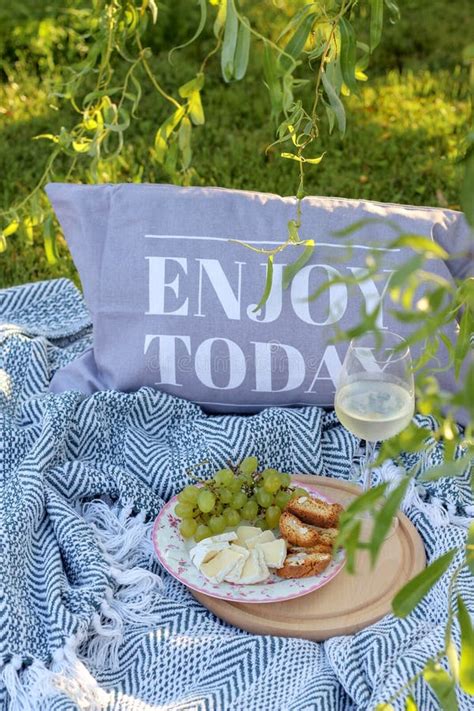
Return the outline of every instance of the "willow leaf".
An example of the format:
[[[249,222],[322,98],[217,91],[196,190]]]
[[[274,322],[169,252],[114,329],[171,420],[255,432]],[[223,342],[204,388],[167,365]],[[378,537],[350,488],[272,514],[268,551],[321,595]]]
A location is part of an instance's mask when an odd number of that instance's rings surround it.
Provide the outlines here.
[[[249,59],[250,41],[250,24],[247,18],[243,17],[239,27],[237,42],[234,60],[234,76],[236,80],[240,80],[245,76],[247,69]]]
[[[370,22],[370,47],[372,53],[379,44],[382,36],[383,16],[384,0],[370,0],[371,11]]]
[[[223,78],[226,82],[230,82],[234,74],[234,60],[237,43],[239,24],[238,18],[232,0],[227,0],[226,18],[224,36],[221,54],[221,69]]]
[[[345,135],[346,125],[346,118],[344,106],[334,87],[327,76],[326,71],[321,72],[323,86],[330,105],[335,115],[338,126],[341,136]]]
[[[455,683],[447,671],[443,669],[440,665],[430,661],[426,666],[423,675],[425,680],[433,690],[439,702],[440,708],[444,711],[458,711],[458,707],[455,690]]]
[[[197,0],[200,7],[200,20],[197,28],[194,34],[189,40],[182,44],[177,46],[173,47],[168,54],[168,60],[172,65],[172,55],[177,51],[185,48],[190,45],[199,37],[203,30],[206,22],[207,16],[207,0]]]
[[[428,592],[447,570],[457,552],[457,549],[451,549],[433,562],[424,570],[407,583],[397,594],[392,601],[392,608],[395,615],[402,618],[407,616],[419,603]]]
[[[351,24],[342,16],[339,24],[341,45],[340,52],[340,61],[341,71],[344,82],[351,92],[357,93],[357,83],[355,78],[356,62],[356,39],[354,30]]]
[[[304,244],[306,244],[305,248],[296,260],[291,264],[286,266],[283,273],[283,289],[287,289],[294,277],[305,265],[312,257],[315,247],[314,240],[309,240]]]
[[[470,695],[474,695],[474,630],[469,612],[462,598],[458,595],[458,617],[461,633],[461,649],[459,673],[459,679],[461,687]]]
[[[264,291],[260,300],[253,310],[254,313],[260,310],[264,305],[268,299],[271,291],[273,279],[273,256],[272,254],[268,256],[267,267],[266,281]]]
[[[281,55],[280,60],[280,65],[283,70],[286,71],[290,70],[303,50],[315,21],[316,13],[312,12],[304,17],[284,49],[284,54]],[[291,57],[294,59],[292,64]]]

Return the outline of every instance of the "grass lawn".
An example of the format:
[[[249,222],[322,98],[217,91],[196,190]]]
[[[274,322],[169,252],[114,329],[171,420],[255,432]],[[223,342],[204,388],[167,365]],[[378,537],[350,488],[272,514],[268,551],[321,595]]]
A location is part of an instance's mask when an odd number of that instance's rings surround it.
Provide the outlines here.
[[[324,161],[308,173],[306,189],[313,194],[362,198],[423,205],[459,206],[460,171],[457,163],[469,122],[468,76],[462,64],[462,50],[474,33],[474,19],[469,0],[407,0],[400,3],[403,17],[397,25],[387,25],[381,47],[376,52],[368,72],[370,80],[361,86],[360,97],[350,97],[348,104],[348,129],[344,142],[322,130],[321,151],[328,151]],[[0,207],[5,208],[28,193],[42,173],[51,143],[31,140],[36,134],[54,132],[75,120],[71,107],[48,96],[46,79],[59,74],[61,64],[67,64],[72,53],[59,23],[55,22],[57,9],[66,3],[55,0],[43,3],[27,0],[21,3],[5,3],[0,12]],[[269,102],[262,78],[259,49],[254,49],[247,78],[228,87],[221,80],[218,60],[210,63],[203,96],[207,123],[193,132],[194,184],[210,185],[293,194],[298,182],[293,162],[279,159],[276,152],[265,155],[265,147],[274,139],[269,117]],[[170,111],[151,90],[144,95],[138,118],[127,131],[125,153],[117,162],[103,166],[102,180],[169,182],[164,170],[152,160],[149,149],[158,125]],[[154,51],[153,63],[165,86],[171,90],[194,74],[207,47],[208,40],[176,54],[173,68],[168,63],[167,52],[181,35],[188,36],[197,16],[192,14],[196,3],[181,0],[170,3],[166,0],[150,41]],[[45,258],[41,234],[38,229],[31,245],[20,235],[10,238],[8,250],[0,255],[0,287],[64,275],[79,281],[64,241],[59,239],[60,261],[51,267]],[[265,31],[277,11],[270,0],[255,5],[258,23]],[[84,159],[73,179],[86,180],[86,163]],[[59,162],[56,179],[64,179],[64,170]]]

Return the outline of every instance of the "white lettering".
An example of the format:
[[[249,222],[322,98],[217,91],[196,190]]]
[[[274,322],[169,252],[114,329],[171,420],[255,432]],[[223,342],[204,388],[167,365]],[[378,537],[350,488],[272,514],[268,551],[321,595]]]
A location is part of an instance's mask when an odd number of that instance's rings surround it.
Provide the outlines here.
[[[342,318],[347,308],[347,287],[343,284],[333,284],[328,288],[329,296],[329,304],[328,315],[326,320],[320,322],[316,321],[311,317],[310,310],[310,302],[308,301],[309,289],[309,281],[312,270],[316,268],[325,270],[329,279],[334,279],[341,276],[337,270],[330,265],[318,264],[311,264],[301,269],[295,276],[292,281],[291,288],[291,302],[296,315],[304,322],[312,325],[323,326],[334,324]]]
[[[331,380],[336,388],[342,368],[342,363],[336,348],[334,345],[328,345],[325,350],[316,373],[309,388],[305,393],[309,393],[313,392],[313,388],[318,380]],[[327,377],[320,376],[321,371],[324,366],[328,373]]]
[[[176,262],[187,275],[187,259],[179,257],[154,257],[146,257],[149,263],[149,310],[145,313],[148,315],[188,315],[188,297],[183,301],[182,305],[173,311],[165,311],[165,293],[166,289],[171,290],[177,299],[179,291],[179,273],[177,273],[173,281],[169,282],[165,281],[166,262]]]
[[[195,316],[203,317],[202,308],[202,285],[203,273],[206,273],[213,288],[224,310],[227,317],[234,320],[240,320],[241,284],[242,268],[243,262],[232,262],[238,265],[238,279],[237,294],[236,296],[229,281],[219,261],[215,259],[197,259],[199,266],[198,308],[198,310]]]
[[[377,326],[380,328],[386,328],[383,323],[383,301],[390,282],[393,270],[384,270],[382,271],[389,274],[388,278],[386,281],[380,294],[379,293],[375,281],[369,278],[358,283],[358,285],[361,290],[365,300],[367,314],[372,313],[377,307],[380,302],[381,306],[377,319]],[[367,272],[367,268],[357,267],[347,267],[353,273],[356,278],[360,278]]]
[[[190,336],[150,334],[145,334],[144,354],[146,355],[149,347],[155,339],[159,339],[158,360],[158,364],[161,380],[156,383],[158,385],[171,385],[179,387],[183,385],[177,382],[176,365],[176,341],[180,341],[184,344],[189,356],[191,352]]]
[[[202,342],[197,349],[195,359],[195,369],[198,379],[207,387],[222,390],[229,390],[239,387],[245,379],[246,371],[246,364],[244,355],[242,351],[236,343],[226,338],[211,338]],[[225,365],[229,367],[224,369],[228,369],[229,377],[227,385],[221,386],[217,385],[213,379],[213,370],[217,370],[216,363],[216,359],[212,360],[212,346],[219,342],[223,343],[227,346],[228,354],[225,359]]]
[[[258,342],[252,342],[255,346],[256,387],[254,392],[283,392],[296,389],[303,383],[305,376],[305,365],[303,355],[294,347],[289,345]],[[287,381],[283,387],[277,388],[273,388],[274,358],[277,349],[283,350],[286,355],[288,364]]]

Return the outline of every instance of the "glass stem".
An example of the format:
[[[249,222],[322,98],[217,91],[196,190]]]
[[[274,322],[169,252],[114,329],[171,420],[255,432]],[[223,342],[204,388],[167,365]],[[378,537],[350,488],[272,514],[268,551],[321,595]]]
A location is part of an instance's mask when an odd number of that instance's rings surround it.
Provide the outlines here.
[[[370,441],[366,441],[365,454],[363,465],[363,488],[364,492],[368,491],[371,487],[372,470],[372,466],[375,459],[376,443]]]

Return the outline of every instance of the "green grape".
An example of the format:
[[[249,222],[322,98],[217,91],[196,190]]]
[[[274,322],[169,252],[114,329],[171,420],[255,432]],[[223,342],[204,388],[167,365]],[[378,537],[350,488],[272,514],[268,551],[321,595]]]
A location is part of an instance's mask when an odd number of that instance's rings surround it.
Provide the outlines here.
[[[258,513],[258,503],[252,499],[247,501],[247,502],[243,507],[241,511],[242,518],[248,521],[253,521],[256,517]]]
[[[292,494],[291,498],[293,498],[303,496],[308,496],[308,492],[304,489],[300,487],[297,487]]]
[[[239,466],[240,472],[245,475],[250,475],[254,473],[257,469],[258,465],[258,460],[256,456],[251,456],[243,459]]]
[[[286,473],[280,473],[280,477],[281,485],[282,488],[287,488],[291,483],[291,478],[290,474]]]
[[[214,479],[218,485],[226,486],[233,480],[234,476],[233,472],[228,468],[226,469],[222,469],[216,472]]]
[[[247,497],[245,493],[241,491],[237,491],[239,492],[235,493],[230,504],[230,508],[237,510],[242,508],[247,502]]]
[[[263,531],[267,530],[268,528],[265,518],[259,518],[255,523],[255,525]]]
[[[287,505],[291,498],[291,493],[284,491],[280,490],[276,495],[274,499],[274,503],[281,509],[284,509]]]
[[[242,485],[238,478],[234,477],[234,478],[228,485],[229,490],[234,493],[240,490]]]
[[[200,510],[204,513],[209,513],[213,509],[216,502],[216,498],[214,494],[210,491],[206,489],[201,489],[198,496],[197,503]]]
[[[180,503],[185,503],[196,504],[199,494],[201,490],[199,487],[192,485],[186,487],[179,493],[177,498]]]
[[[198,527],[197,523],[194,519],[190,518],[185,518],[182,522],[179,529],[182,536],[186,539],[191,538],[195,534]]]
[[[219,495],[220,501],[224,504],[228,504],[232,500],[233,494],[233,493],[230,489],[226,488],[223,488],[219,490]]]
[[[281,484],[280,476],[276,471],[275,473],[269,474],[264,480],[263,486],[266,491],[273,494],[277,492],[280,488]]]
[[[225,519],[223,515],[215,515],[210,518],[209,527],[213,534],[219,534],[224,531],[226,527],[226,523]]]
[[[269,528],[275,528],[278,524],[280,518],[281,512],[280,507],[273,505],[266,509],[265,516],[265,520]]]
[[[226,525],[232,527],[237,525],[240,521],[240,516],[239,512],[231,508],[225,508],[223,514],[224,520],[225,518]]]
[[[174,512],[178,517],[182,519],[189,518],[193,518],[193,505],[189,503],[178,503],[175,507]]]
[[[273,498],[271,494],[263,489],[258,489],[256,495],[256,499],[259,505],[264,508],[268,508],[272,504]]]
[[[194,536],[195,541],[198,542],[212,535],[212,533],[210,529],[207,525],[201,524],[199,525],[198,525],[196,530]]]

